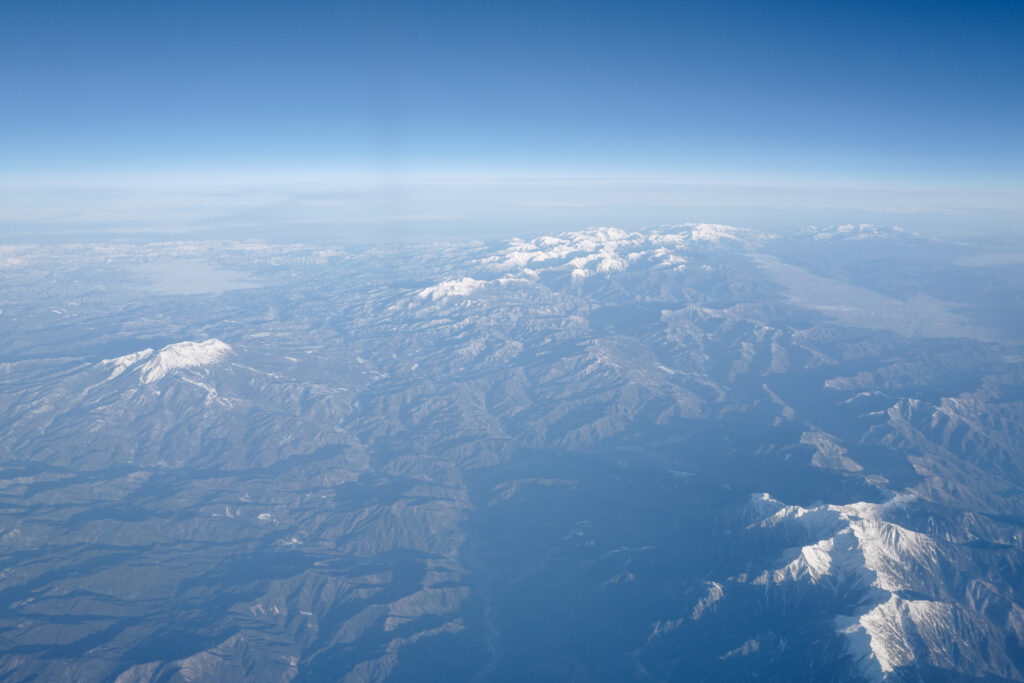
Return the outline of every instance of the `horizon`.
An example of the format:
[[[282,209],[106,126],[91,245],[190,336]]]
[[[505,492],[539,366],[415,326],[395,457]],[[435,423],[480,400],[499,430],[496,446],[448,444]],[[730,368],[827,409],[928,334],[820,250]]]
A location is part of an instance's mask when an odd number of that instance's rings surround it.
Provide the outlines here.
[[[368,178],[334,180],[292,179],[261,182],[232,182],[224,178],[151,180],[141,179],[123,182],[0,185],[0,243],[62,240],[260,239],[366,243],[393,240],[499,239],[608,226],[637,230],[688,223],[723,223],[760,231],[785,233],[815,227],[861,224],[900,228],[938,238],[1014,239],[1024,215],[1024,194],[1002,190],[865,188],[768,184],[733,185],[652,179],[475,177]]]
[[[66,2],[8,3],[0,13],[0,88],[15,95],[0,116],[0,241],[70,234],[265,236],[297,226],[311,236],[348,241],[390,235],[401,239],[578,229],[608,223],[630,228],[691,221],[735,223],[758,230],[868,222],[940,235],[1011,235],[1024,227],[1024,77],[1024,56],[1018,46],[1024,8],[1017,3],[919,3],[768,7],[754,2],[626,5],[415,3],[300,4],[111,4],[85,8]]]

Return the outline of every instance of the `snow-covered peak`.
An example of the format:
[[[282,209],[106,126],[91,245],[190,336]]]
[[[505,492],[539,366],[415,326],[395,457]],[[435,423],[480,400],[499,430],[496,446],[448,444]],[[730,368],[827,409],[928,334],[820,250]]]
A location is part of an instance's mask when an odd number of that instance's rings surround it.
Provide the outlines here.
[[[843,224],[845,225],[822,227],[813,226],[802,231],[802,233],[810,235],[816,240],[855,240],[909,238],[920,238],[918,234],[899,227],[883,227],[870,224]]]
[[[486,281],[478,280],[468,277],[464,277],[460,279],[442,281],[437,285],[428,287],[423,289],[418,292],[419,297],[425,299],[436,300],[442,298],[456,296],[467,296],[476,290],[484,286]]]
[[[217,339],[210,339],[202,342],[186,341],[168,345],[156,352],[150,348],[115,358],[102,360],[98,366],[113,369],[107,380],[113,380],[130,369],[140,374],[140,383],[147,384],[157,381],[176,369],[209,365],[219,362],[232,349],[229,345]]]
[[[689,235],[690,239],[696,242],[719,242],[723,240],[729,240],[738,241],[742,238],[740,229],[730,226],[718,224],[688,224],[690,231]]]
[[[220,361],[232,349],[229,345],[217,339],[210,339],[202,342],[187,341],[169,345],[160,350],[157,354],[145,362],[139,369],[141,382],[145,384],[157,381],[165,376],[169,372],[176,369],[194,367],[214,364]]]

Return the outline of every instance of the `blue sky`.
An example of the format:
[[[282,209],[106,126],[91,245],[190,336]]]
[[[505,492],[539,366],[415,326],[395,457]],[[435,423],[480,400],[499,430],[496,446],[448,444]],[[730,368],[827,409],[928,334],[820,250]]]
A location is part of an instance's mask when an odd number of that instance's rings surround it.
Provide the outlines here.
[[[20,208],[0,212],[0,229],[11,230],[61,214],[101,222],[110,218],[66,188],[103,186],[141,211],[161,194],[183,196],[193,184],[231,188],[231,196],[272,186],[289,197],[277,207],[292,205],[302,193],[364,188],[413,196],[426,179],[448,188],[449,203],[406,206],[392,213],[437,221],[484,220],[486,207],[465,211],[454,187],[470,198],[480,183],[506,182],[497,203],[598,206],[595,211],[558,214],[571,223],[600,217],[608,181],[629,195],[612,215],[687,220],[686,207],[700,206],[702,187],[715,187],[704,213],[759,204],[775,222],[847,222],[853,213],[876,212],[883,223],[897,216],[923,216],[921,224],[967,216],[997,228],[1023,228],[1024,167],[1024,3],[1018,2],[471,2],[64,2],[6,0],[0,6],[0,197],[18,196]],[[568,198],[530,184],[546,179],[578,180]],[[385,200],[365,200],[359,212],[389,214]],[[22,190],[34,187],[35,210]],[[815,214],[793,208],[823,204]],[[782,203],[767,188],[781,188]]]

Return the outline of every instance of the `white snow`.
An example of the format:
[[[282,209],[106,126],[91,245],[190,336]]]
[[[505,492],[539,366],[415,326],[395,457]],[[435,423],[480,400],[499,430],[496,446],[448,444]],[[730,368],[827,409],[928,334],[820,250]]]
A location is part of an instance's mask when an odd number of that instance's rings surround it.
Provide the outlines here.
[[[153,348],[148,348],[141,351],[112,359],[106,359],[100,362],[100,365],[104,367],[113,367],[113,370],[107,380],[111,380],[117,377],[130,367],[140,361],[150,356],[153,352]]]
[[[498,280],[481,280],[466,276],[445,280],[415,292],[418,298],[433,301],[470,296],[481,288],[518,282],[534,286],[541,271],[560,271],[577,283],[593,276],[610,277],[639,265],[645,268],[660,268],[684,273],[692,256],[686,253],[715,247],[717,243],[730,242],[742,245],[768,237],[752,231],[724,225],[702,223],[674,225],[647,231],[628,231],[611,227],[598,227],[527,240],[516,238],[507,242],[505,247],[473,262],[474,268],[506,274]]]
[[[733,227],[719,224],[698,224],[691,226],[690,238],[695,241],[714,242],[719,242],[724,239],[731,240],[739,240],[739,230]]]
[[[419,297],[425,299],[437,300],[442,298],[458,296],[464,297],[487,284],[486,281],[478,280],[468,277],[464,277],[460,279],[443,281],[437,285],[426,288],[417,293]]]
[[[758,235],[750,231],[718,224],[683,224],[645,232],[630,232],[615,228],[603,227],[567,232],[557,236],[547,236],[527,241],[516,239],[508,242],[506,248],[479,262],[486,268],[499,271],[512,271],[524,268],[529,265],[540,270],[567,270],[574,279],[581,279],[593,273],[609,274],[626,270],[633,264],[646,260],[653,266],[671,266],[681,270],[686,261],[681,253],[701,243],[739,242]]]
[[[222,360],[232,349],[229,345],[217,339],[210,339],[202,342],[187,341],[169,345],[160,350],[157,354],[145,362],[139,370],[141,375],[140,380],[143,384],[148,384],[159,380],[168,374],[171,370],[211,365]]]
[[[131,369],[135,370],[140,376],[140,382],[144,384],[152,383],[164,377],[172,370],[209,365],[219,362],[232,348],[218,339],[210,339],[202,342],[187,341],[173,344],[164,347],[154,355],[154,350],[149,348],[119,357],[100,361],[99,366],[113,369],[107,380],[112,380]],[[199,384],[214,394],[216,393],[211,387]]]
[[[879,598],[869,601],[858,616],[841,621],[839,631],[850,639],[852,652],[866,636],[867,646],[860,651],[870,669],[871,661],[883,674],[910,663],[915,657],[909,643],[911,638],[920,637],[939,643],[955,638],[955,621],[947,615],[952,606],[948,603],[929,600],[908,600],[898,596],[901,591],[927,592],[930,586],[942,585],[938,546],[929,536],[886,521],[881,517],[885,510],[906,501],[908,496],[899,496],[883,504],[860,502],[847,505],[825,505],[813,508],[783,505],[764,494],[754,500],[754,506],[769,515],[753,526],[770,527],[795,524],[821,538],[815,543],[793,550],[779,569],[767,570],[754,580],[756,584],[769,585],[795,581],[819,583],[827,579],[836,585],[859,581],[875,589]]]
[[[716,603],[724,596],[724,590],[722,584],[712,581],[706,581],[704,594],[694,607],[691,613],[691,620],[698,620]]]

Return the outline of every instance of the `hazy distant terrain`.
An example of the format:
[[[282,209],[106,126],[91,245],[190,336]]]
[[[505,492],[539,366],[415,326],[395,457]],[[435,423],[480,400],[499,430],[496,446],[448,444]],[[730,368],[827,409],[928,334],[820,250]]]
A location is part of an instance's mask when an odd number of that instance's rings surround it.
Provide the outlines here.
[[[602,228],[525,240],[364,247],[250,242],[95,243],[0,247],[0,673],[3,680],[145,681],[218,680],[552,680],[1024,680],[1024,263],[1019,256],[900,231],[848,226],[776,236],[717,225],[685,225],[644,232]]]

